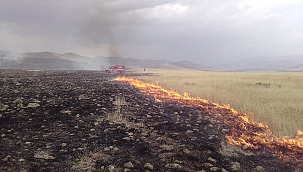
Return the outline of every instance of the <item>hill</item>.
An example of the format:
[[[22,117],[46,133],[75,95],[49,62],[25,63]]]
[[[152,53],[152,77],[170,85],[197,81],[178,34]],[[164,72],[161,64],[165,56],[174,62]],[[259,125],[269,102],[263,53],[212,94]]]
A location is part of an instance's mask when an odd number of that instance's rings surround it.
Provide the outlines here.
[[[105,57],[101,56],[95,57],[89,57],[80,55],[70,52],[61,54],[50,52],[31,52],[20,54],[8,51],[2,50],[0,52],[0,68],[13,69],[27,69],[50,70],[104,70],[110,66],[116,65],[118,64],[126,66],[128,68],[153,68],[176,69],[205,70],[234,71],[303,71],[303,55],[293,56],[261,56],[249,58],[233,63],[228,63],[210,67],[208,66],[203,66],[186,60],[180,61],[174,61],[151,59],[141,59],[117,57]]]
[[[239,62],[224,64],[216,66],[216,68],[222,70],[243,71],[302,71],[303,61],[303,55],[300,55],[296,56],[264,56],[254,57],[238,61]]]
[[[197,64],[187,61],[173,62],[165,60],[145,59],[124,58],[120,57],[105,57],[101,56],[97,57],[88,57],[79,55],[71,52],[67,53],[61,54],[50,52],[34,52],[24,53],[18,56],[14,56],[8,55],[12,53],[5,51],[0,51],[0,68],[13,69],[28,69],[51,70],[103,70],[110,66],[119,64],[127,67],[128,68],[158,68],[165,65],[170,66],[175,66],[175,68],[182,68],[200,70],[204,67]]]

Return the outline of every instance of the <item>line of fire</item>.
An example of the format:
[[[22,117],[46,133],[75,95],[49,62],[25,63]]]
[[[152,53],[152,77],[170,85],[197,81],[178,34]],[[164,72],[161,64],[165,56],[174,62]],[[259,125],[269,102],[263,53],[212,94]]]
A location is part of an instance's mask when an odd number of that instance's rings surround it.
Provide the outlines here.
[[[198,97],[191,97],[187,92],[182,95],[175,91],[171,90],[167,90],[160,86],[156,84],[148,83],[135,79],[124,77],[117,77],[115,80],[117,81],[126,82],[143,92],[154,97],[155,101],[161,102],[164,101],[174,101],[178,102],[181,106],[192,106],[199,107],[207,112],[211,115],[216,119],[224,124],[230,128],[226,135],[225,134],[225,139],[228,144],[241,147],[241,149],[246,150],[262,150],[267,151],[271,153],[277,154],[279,158],[287,158],[299,162],[303,162],[303,132],[299,130],[294,138],[290,138],[286,136],[274,135],[270,130],[265,124],[249,120],[248,116],[244,113],[240,113],[235,110],[228,105],[220,105]]]

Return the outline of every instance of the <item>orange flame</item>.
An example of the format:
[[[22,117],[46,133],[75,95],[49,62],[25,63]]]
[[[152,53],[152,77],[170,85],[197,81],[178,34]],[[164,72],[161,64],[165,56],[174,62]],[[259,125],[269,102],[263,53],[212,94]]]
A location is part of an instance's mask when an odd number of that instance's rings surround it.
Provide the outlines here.
[[[171,100],[176,101],[183,105],[190,106],[196,106],[200,107],[205,110],[210,114],[221,114],[219,117],[213,116],[222,119],[223,123],[231,127],[231,134],[225,136],[227,143],[234,145],[241,146],[245,146],[246,148],[257,149],[263,147],[271,150],[280,155],[285,154],[290,156],[294,155],[303,161],[303,132],[299,130],[295,138],[290,138],[286,136],[280,137],[272,134],[272,133],[266,125],[262,123],[257,123],[253,121],[249,121],[248,115],[239,113],[234,109],[229,106],[231,105],[220,105],[198,97],[195,98],[186,93],[182,95],[173,90],[167,90],[157,84],[146,83],[142,81],[135,79],[123,77],[119,77],[114,80],[118,81],[127,82],[131,85],[139,89],[140,91],[152,96],[155,98],[155,101],[160,102],[167,100]]]

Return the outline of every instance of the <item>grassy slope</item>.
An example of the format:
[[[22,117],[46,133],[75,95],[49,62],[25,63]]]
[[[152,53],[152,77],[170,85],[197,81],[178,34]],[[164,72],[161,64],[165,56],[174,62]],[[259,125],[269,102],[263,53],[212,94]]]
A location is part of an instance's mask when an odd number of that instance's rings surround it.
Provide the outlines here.
[[[158,83],[165,88],[175,90],[181,93],[186,92],[190,93],[193,97],[200,96],[198,97],[222,104],[229,104],[239,112],[251,114],[250,118],[256,121],[266,123],[274,133],[279,134],[294,136],[298,129],[303,130],[303,124],[303,73],[294,73],[264,72],[210,72],[183,70],[179,71],[173,70],[168,70],[146,69],[146,72],[155,72],[160,76],[137,77],[135,78],[150,82]]]

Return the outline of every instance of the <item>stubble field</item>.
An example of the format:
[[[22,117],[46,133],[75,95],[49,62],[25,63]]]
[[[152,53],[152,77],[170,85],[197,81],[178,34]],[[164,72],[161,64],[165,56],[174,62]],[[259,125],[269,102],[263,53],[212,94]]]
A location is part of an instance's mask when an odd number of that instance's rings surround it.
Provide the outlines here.
[[[269,126],[273,133],[291,136],[291,137],[296,135],[298,130],[303,130],[303,103],[303,73],[297,72],[283,72],[213,72],[182,70],[150,69],[146,69],[146,72],[154,73],[154,76],[138,76],[135,78],[150,82],[157,83],[167,89],[172,89],[180,93],[186,92],[194,97],[198,96],[209,101],[221,104],[230,104],[231,107],[242,113],[247,113],[250,119],[259,122],[261,122]]]

